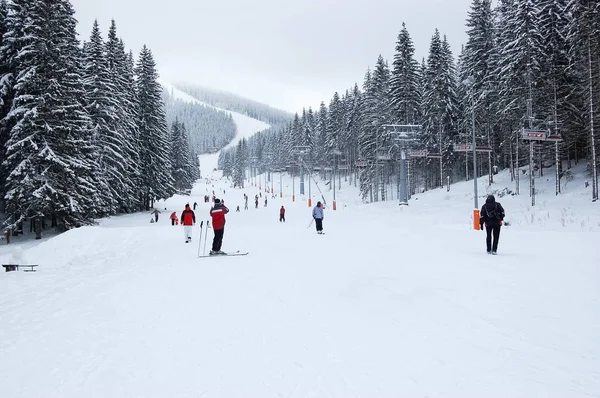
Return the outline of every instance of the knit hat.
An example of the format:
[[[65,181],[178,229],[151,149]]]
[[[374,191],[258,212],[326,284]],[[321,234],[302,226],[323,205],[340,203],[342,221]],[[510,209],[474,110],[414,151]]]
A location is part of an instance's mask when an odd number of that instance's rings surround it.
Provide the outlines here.
[[[221,203],[220,199],[216,198],[214,201],[216,205],[217,204]]]

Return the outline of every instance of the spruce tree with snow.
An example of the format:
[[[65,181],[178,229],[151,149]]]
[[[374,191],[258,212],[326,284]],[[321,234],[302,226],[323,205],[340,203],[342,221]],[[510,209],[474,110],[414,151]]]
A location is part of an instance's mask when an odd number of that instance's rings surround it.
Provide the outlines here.
[[[136,89],[139,105],[140,155],[142,183],[142,193],[144,197],[144,204],[148,210],[155,199],[166,199],[172,196],[175,191],[173,184],[172,168],[170,158],[170,152],[168,142],[168,131],[162,98],[162,89],[157,80],[158,75],[152,53],[147,47],[143,46],[135,69],[136,77]]]
[[[542,39],[539,29],[539,9],[533,0],[501,0],[498,10],[499,15],[498,58],[495,73],[497,79],[499,112],[503,119],[510,123],[510,131],[524,127],[523,120],[527,121],[527,99],[532,96],[532,108],[534,118],[539,111],[540,63],[543,54]]]
[[[93,137],[99,156],[98,161],[99,165],[100,195],[103,205],[101,211],[101,215],[112,215],[118,212],[131,207],[128,203],[128,189],[132,184],[127,168],[128,155],[126,148],[131,144],[126,129],[122,128],[122,121],[125,114],[120,102],[121,97],[117,91],[114,70],[109,69],[107,54],[97,21],[95,20],[89,42],[84,49],[84,76],[83,80],[87,95],[87,109],[93,124]]]
[[[458,102],[456,95],[456,79],[452,55],[446,38],[441,39],[439,31],[436,29],[431,42],[425,75],[424,102],[423,108],[424,112],[423,131],[421,138],[422,144],[427,148],[441,154],[442,158],[439,162],[437,170],[431,164],[432,172],[438,175],[428,185],[434,187],[443,185],[444,166],[449,160],[451,153],[452,139],[457,130]]]
[[[412,40],[404,22],[396,44],[396,52],[394,56],[393,67],[391,74],[390,87],[391,104],[394,112],[393,119],[400,124],[419,124],[421,112],[420,106],[421,96],[419,89],[419,65],[414,58],[415,49]]]
[[[4,119],[10,110],[12,102],[12,87],[14,83],[13,66],[9,61],[13,58],[10,54],[12,48],[8,45],[10,38],[4,38],[7,29],[8,19],[8,6],[6,0],[0,1],[0,120]],[[4,160],[6,157],[6,150],[5,145],[10,133],[10,127],[0,122],[0,159]],[[5,183],[7,175],[6,171],[0,160],[0,198],[4,198],[5,192]],[[0,212],[4,211],[0,207]]]
[[[314,146],[314,162],[320,166],[322,171],[326,164],[326,147],[327,129],[329,116],[327,107],[324,102],[321,102],[319,108],[318,114],[317,114],[315,130],[313,132],[313,137],[312,141]]]
[[[596,132],[599,126],[600,80],[600,4],[593,0],[580,0],[569,3],[568,14],[572,16],[568,37],[568,41],[570,46],[569,53],[574,76],[578,77],[579,84],[572,92],[583,99],[580,110],[585,116],[583,121],[589,145],[589,169],[592,180],[592,200],[597,201],[599,197],[598,176],[598,138]]]
[[[170,139],[171,145],[171,160],[173,169],[172,170],[175,187],[176,190],[181,192],[191,189],[195,180],[196,174],[194,171],[195,166],[192,161],[191,157],[191,153],[189,149],[189,141],[186,130],[185,125],[176,120],[172,125],[171,130],[171,135]]]
[[[118,105],[115,109],[117,120],[118,130],[122,138],[121,143],[121,151],[124,157],[123,164],[127,178],[123,182],[123,189],[121,193],[120,211],[127,213],[143,209],[140,195],[141,187],[139,129],[138,125],[139,115],[139,108],[135,90],[134,67],[132,58],[126,53],[123,41],[118,38],[116,24],[113,20],[109,29],[108,36],[105,47],[108,72]]]
[[[233,164],[233,183],[235,187],[244,188],[244,184],[245,174],[246,165],[244,161],[245,157],[243,144],[243,140],[238,142],[236,147],[235,156]]]
[[[9,171],[6,196],[10,227],[14,227],[28,218],[52,216],[52,224],[60,231],[92,223],[95,215],[97,181],[94,180],[94,169],[98,166],[92,161],[95,154],[91,134],[91,121],[84,107],[84,94],[80,66],[81,55],[76,36],[74,12],[69,2],[64,0],[50,2],[23,0],[16,0],[11,3],[12,13],[24,13],[14,19],[21,22],[27,18],[28,23],[11,31],[10,35],[16,48],[20,49],[13,60],[17,72],[14,101],[10,112],[5,121],[14,126],[7,143],[7,156],[6,163]]]

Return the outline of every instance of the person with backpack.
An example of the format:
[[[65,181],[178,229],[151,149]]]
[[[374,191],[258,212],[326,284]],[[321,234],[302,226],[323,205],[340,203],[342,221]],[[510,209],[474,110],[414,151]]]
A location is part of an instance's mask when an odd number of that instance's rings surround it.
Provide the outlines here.
[[[283,205],[282,205],[280,209],[280,216],[279,221],[282,222],[282,221],[285,222],[285,209]]]
[[[505,216],[505,212],[501,204],[495,201],[495,197],[492,195],[488,195],[487,199],[480,212],[480,224],[481,230],[485,225],[487,254],[497,255],[498,243],[501,227]]]
[[[177,221],[178,221],[177,216],[175,211],[171,213],[170,217],[172,224],[172,226],[175,226]]]
[[[210,213],[212,220],[212,226],[214,233],[214,237],[212,247],[212,249],[209,254],[211,255],[222,255],[227,254],[221,250],[222,242],[224,233],[225,219],[225,215],[230,211],[219,199],[215,199],[215,205],[211,208]]]
[[[191,209],[189,204],[186,204],[185,209],[182,213],[180,219],[181,217],[181,225],[184,226],[185,243],[191,242],[192,238],[192,226],[196,223],[195,214]]]
[[[318,234],[323,234],[323,227],[322,223],[324,218],[324,214],[321,202],[319,201],[313,209],[312,215],[314,220],[315,220],[316,228]]]

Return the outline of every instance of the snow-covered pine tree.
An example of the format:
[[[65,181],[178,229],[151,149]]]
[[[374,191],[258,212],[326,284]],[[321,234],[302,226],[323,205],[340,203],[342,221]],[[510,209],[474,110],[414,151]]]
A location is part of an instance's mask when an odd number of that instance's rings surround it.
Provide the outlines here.
[[[534,117],[539,110],[539,95],[538,91],[540,74],[540,62],[542,58],[542,38],[539,31],[539,10],[533,0],[501,0],[498,9],[499,16],[498,29],[498,59],[494,73],[497,77],[498,97],[498,104],[500,116],[510,124],[510,130],[514,131],[526,125],[527,109],[527,100],[531,94],[532,100]]]
[[[239,141],[236,147],[234,162],[233,171],[233,183],[235,187],[244,188],[244,182],[245,172],[246,166],[244,160],[245,157],[244,153],[243,140]]]
[[[154,199],[168,199],[175,192],[171,170],[170,153],[170,147],[168,143],[168,132],[162,98],[162,89],[157,80],[158,75],[152,53],[147,47],[143,45],[135,70],[137,79],[136,84],[140,115],[139,123],[140,137],[140,157],[143,186],[144,204],[148,210]]]
[[[584,120],[585,128],[588,136],[589,154],[589,167],[592,179],[592,201],[598,200],[598,139],[596,135],[599,119],[598,103],[600,105],[600,4],[594,0],[580,0],[569,3],[568,12],[572,17],[569,31],[568,40],[570,47],[570,57],[574,75],[578,77],[580,83],[574,91],[584,99],[583,108],[579,110],[586,116]]]
[[[195,166],[191,158],[191,153],[189,149],[189,139],[186,130],[185,125],[176,120],[172,125],[171,130],[170,142],[171,144],[171,156],[172,170],[175,188],[177,191],[184,192],[192,188],[196,175],[194,171]]]
[[[13,43],[20,50],[14,59],[17,73],[14,102],[7,119],[13,126],[7,145],[7,165],[10,172],[7,181],[7,207],[12,227],[28,218],[52,216],[53,225],[60,231],[92,223],[94,218],[97,193],[93,173],[97,165],[93,162],[94,150],[92,143],[90,119],[84,107],[84,94],[80,65],[81,54],[76,37],[74,12],[68,0],[43,1],[16,0],[11,3],[12,12],[24,14],[28,20],[27,24],[11,32]]]
[[[373,195],[373,184],[375,184],[375,160],[377,144],[377,119],[373,117],[376,112],[376,99],[371,71],[367,69],[363,84],[363,93],[360,105],[360,110],[363,124],[358,137],[358,157],[360,161],[367,162],[367,166],[360,172],[360,191],[363,201],[371,202],[378,197],[375,189],[375,199]]]
[[[466,24],[467,28],[468,39],[461,55],[461,76],[460,85],[465,86],[464,80],[469,79],[469,87],[462,87],[462,91],[466,94],[462,102],[462,106],[468,116],[468,120],[472,119],[473,108],[475,107],[476,125],[480,127],[476,132],[479,144],[489,144],[496,143],[495,149],[499,149],[504,143],[500,136],[494,139],[493,132],[497,119],[493,116],[497,113],[493,106],[496,102],[494,95],[496,90],[495,62],[496,58],[495,28],[491,0],[473,0]],[[488,164],[490,184],[492,180],[491,165]],[[491,162],[491,153],[488,157],[488,163]],[[506,138],[510,140],[510,135]]]
[[[423,107],[424,111],[423,133],[421,139],[423,145],[430,150],[441,153],[442,157],[439,162],[437,169],[431,164],[431,173],[434,177],[425,186],[434,187],[443,185],[444,165],[448,162],[451,152],[452,138],[456,131],[458,104],[456,96],[456,79],[452,56],[446,37],[442,40],[437,28],[432,38],[425,76],[424,103]]]
[[[9,42],[3,38],[7,30],[8,18],[8,6],[6,0],[0,0],[0,159],[4,160],[6,157],[6,150],[5,145],[8,139],[10,130],[7,126],[2,123],[1,120],[5,118],[9,111],[12,103],[12,86],[14,83],[12,67],[8,61],[13,58],[4,51],[5,45]],[[4,211],[3,207],[5,191],[5,183],[7,175],[6,171],[0,160],[0,212]]]
[[[314,158],[315,164],[323,170],[326,165],[326,144],[328,120],[329,116],[327,107],[324,102],[321,102],[319,108],[316,120],[316,124],[312,141],[314,146]]]
[[[138,126],[139,114],[138,102],[135,91],[134,68],[133,59],[126,54],[124,42],[118,38],[116,24],[113,20],[109,29],[108,38],[105,45],[109,76],[119,105],[115,110],[117,117],[118,130],[122,138],[121,145],[124,158],[124,166],[127,177],[124,181],[124,189],[121,195],[120,212],[132,212],[143,208],[140,196],[141,184],[139,153],[139,130]]]
[[[341,151],[340,138],[343,127],[343,116],[344,116],[342,104],[338,92],[335,92],[330,102],[328,110],[328,120],[326,132],[326,147],[325,154],[327,162],[333,164],[335,150]]]
[[[99,210],[101,215],[112,215],[128,207],[124,204],[127,200],[127,188],[132,185],[127,172],[127,154],[125,150],[130,143],[125,130],[121,128],[121,122],[124,115],[115,83],[109,67],[106,51],[97,20],[95,21],[89,41],[84,48],[84,76],[83,80],[86,91],[87,109],[92,121],[94,142],[99,155],[98,161],[99,165],[100,197],[103,206]]]
[[[419,124],[421,116],[419,84],[419,65],[414,58],[415,49],[411,38],[404,22],[402,28],[397,40],[390,83],[390,93],[394,122],[400,124]]]

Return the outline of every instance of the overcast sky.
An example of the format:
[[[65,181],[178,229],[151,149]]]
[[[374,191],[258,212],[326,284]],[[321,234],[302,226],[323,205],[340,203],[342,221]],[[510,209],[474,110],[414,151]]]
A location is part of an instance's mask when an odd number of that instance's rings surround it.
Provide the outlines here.
[[[148,45],[154,53],[161,77],[170,82],[186,81],[229,91],[290,111],[299,111],[304,106],[317,106],[323,99],[327,104],[335,91],[343,91],[357,82],[361,83],[367,68],[375,63],[379,53],[391,60],[400,26],[404,21],[415,43],[418,60],[427,56],[429,43],[435,28],[446,34],[456,56],[465,40],[465,22],[472,0],[107,0],[71,0],[75,8],[81,41],[88,39],[94,19],[98,19],[104,36],[112,18],[116,19],[119,34],[136,55],[143,44]]]

